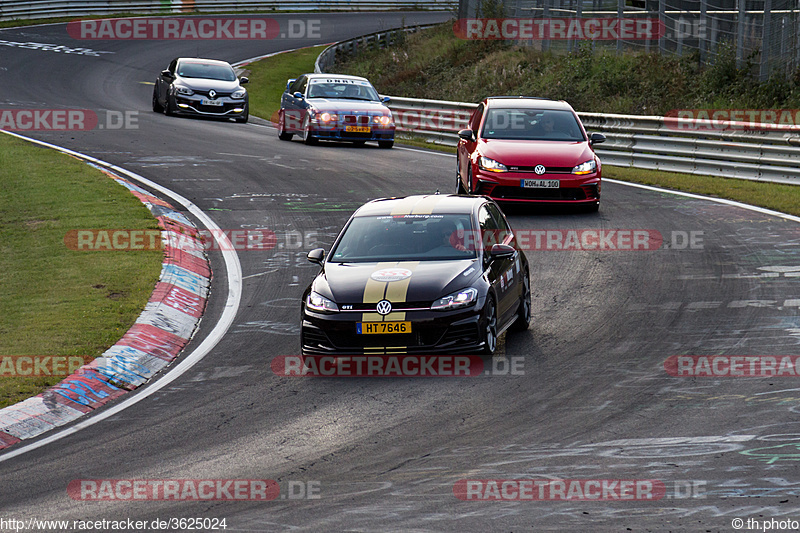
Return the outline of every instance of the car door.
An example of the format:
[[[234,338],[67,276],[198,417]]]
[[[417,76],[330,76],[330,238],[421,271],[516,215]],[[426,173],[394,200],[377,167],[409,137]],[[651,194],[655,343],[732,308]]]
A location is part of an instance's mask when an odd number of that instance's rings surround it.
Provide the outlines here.
[[[510,319],[510,315],[515,311],[518,303],[519,283],[514,274],[514,266],[517,258],[516,254],[512,257],[505,257],[491,258],[490,253],[493,244],[508,244],[513,236],[501,215],[502,224],[492,212],[492,208],[497,209],[493,204],[487,203],[481,206],[478,213],[483,250],[484,264],[484,275],[492,286],[497,299],[498,326],[503,326]]]
[[[305,94],[308,79],[306,75],[302,75],[294,81],[286,91],[282,94],[281,108],[283,108],[285,129],[291,133],[298,133],[302,130],[302,126],[304,117],[304,98],[295,98],[294,94],[298,92]]]
[[[177,57],[169,65],[166,70],[167,70],[171,73],[171,77],[166,77],[159,73],[156,84],[157,84],[157,98],[160,104],[167,106],[167,99],[169,92],[169,87],[174,79],[174,75],[177,63]]]
[[[522,289],[520,281],[520,260],[518,249],[512,257],[498,258],[493,261],[494,274],[498,277],[499,292],[498,315],[501,325],[511,318],[518,307]],[[491,201],[486,204],[487,212],[491,215],[496,239],[492,242],[514,246],[514,235],[504,216],[496,204]]]
[[[458,144],[457,153],[459,172],[463,183],[467,191],[471,192],[470,183],[468,183],[469,170],[471,162],[471,157],[477,146],[476,140],[469,140],[460,139]],[[474,135],[474,139],[477,139],[477,137],[485,106],[481,103],[471,117],[467,127],[472,130]]]

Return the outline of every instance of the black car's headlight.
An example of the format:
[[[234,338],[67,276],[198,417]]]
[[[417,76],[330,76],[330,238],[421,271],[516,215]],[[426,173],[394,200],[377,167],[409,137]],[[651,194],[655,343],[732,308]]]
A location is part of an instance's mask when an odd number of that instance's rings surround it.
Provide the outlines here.
[[[493,172],[506,172],[508,167],[494,160],[484,156],[480,156],[479,161],[478,160],[480,168]]]
[[[477,289],[473,288],[466,288],[439,299],[434,302],[431,307],[432,310],[452,310],[474,305],[477,299],[478,293]]]
[[[572,170],[572,174],[576,174],[581,175],[588,174],[596,172],[597,168],[596,160],[592,159],[581,164],[575,166]]]
[[[246,89],[239,89],[232,93],[231,98],[237,99],[241,99],[245,97],[246,93]]]
[[[183,95],[190,96],[194,94],[193,90],[189,88],[184,86],[177,85],[176,84],[175,89],[177,93]]]
[[[339,309],[336,303],[318,293],[312,291],[306,299],[306,304],[309,309],[322,312],[338,312]]]

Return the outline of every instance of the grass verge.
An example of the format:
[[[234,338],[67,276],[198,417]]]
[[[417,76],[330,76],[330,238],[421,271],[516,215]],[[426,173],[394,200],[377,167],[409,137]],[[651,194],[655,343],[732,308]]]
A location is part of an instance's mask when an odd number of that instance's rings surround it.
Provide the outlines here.
[[[160,273],[163,251],[72,251],[65,246],[64,236],[71,229],[157,229],[157,221],[140,201],[106,175],[83,162],[50,149],[36,146],[0,133],[0,253],[0,357],[11,355],[52,355],[83,356],[87,361],[99,355],[116,342],[135,321],[149,299]],[[34,395],[61,380],[63,376],[37,377],[1,376],[0,381],[0,408]]]
[[[280,108],[281,96],[286,88],[287,80],[309,72],[313,72],[316,59],[326,46],[319,46],[275,55],[250,64],[245,67],[249,73],[248,76],[250,80],[248,87],[251,114],[277,122],[277,114]]]

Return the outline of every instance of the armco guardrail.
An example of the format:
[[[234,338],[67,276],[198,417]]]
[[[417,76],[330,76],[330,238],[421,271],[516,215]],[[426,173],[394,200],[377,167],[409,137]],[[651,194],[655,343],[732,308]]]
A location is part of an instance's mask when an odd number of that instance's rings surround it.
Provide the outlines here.
[[[611,165],[681,172],[693,174],[730,177],[800,185],[800,126],[767,125],[763,129],[756,129],[749,123],[703,120],[692,120],[691,124],[700,129],[688,130],[686,121],[670,117],[578,113],[587,130],[603,132],[608,139],[605,143],[597,146],[596,151],[604,163]],[[468,119],[477,104],[459,102],[393,97],[389,105],[393,112],[398,131],[422,135],[433,142],[453,146],[458,142],[457,131],[467,127]]]
[[[587,129],[604,133],[608,139],[595,150],[603,162],[610,165],[747,179],[800,185],[800,126],[769,124],[758,130],[750,123],[709,120],[693,120],[689,123],[677,118],[667,117],[586,113],[578,113]],[[389,106],[393,112],[398,131],[424,136],[428,141],[454,147],[458,141],[457,131],[467,127],[468,119],[478,104],[470,103],[398,97],[392,97]],[[324,50],[317,59],[315,72],[324,72],[333,65],[337,51],[355,53],[362,46],[391,46],[394,29],[333,44]],[[687,129],[692,124],[696,129]]]
[[[269,1],[247,0],[92,0],[85,1],[64,0],[1,0],[0,5],[0,20],[27,19],[36,19],[52,17],[75,17],[93,15],[106,15],[122,13],[171,15],[178,14],[248,11],[309,11],[316,10],[339,11],[374,11],[407,9],[420,10],[455,10],[458,6],[458,0],[428,0],[424,2],[395,0],[277,0]]]

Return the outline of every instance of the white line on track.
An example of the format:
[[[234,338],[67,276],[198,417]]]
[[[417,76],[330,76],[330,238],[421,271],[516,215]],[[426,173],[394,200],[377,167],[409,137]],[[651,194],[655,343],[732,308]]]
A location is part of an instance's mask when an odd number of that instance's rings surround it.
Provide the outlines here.
[[[227,272],[228,284],[228,294],[223,312],[219,320],[205,339],[177,365],[157,380],[139,390],[129,393],[124,400],[65,429],[59,430],[49,436],[0,455],[0,463],[7,460],[59,440],[117,414],[160,390],[178,378],[198,362],[216,346],[230,328],[238,310],[242,293],[242,273],[239,259],[226,235],[213,220],[192,202],[175,192],[135,173],[93,157],[55,145],[3,130],[9,135],[77,157],[126,176],[169,197],[183,206],[191,213],[209,230],[220,236],[225,242],[220,246]]]

